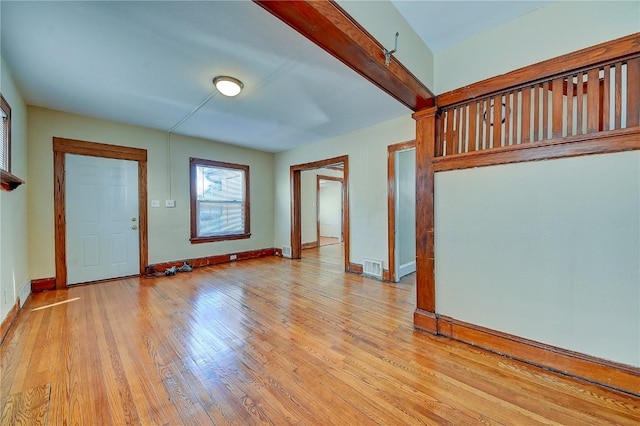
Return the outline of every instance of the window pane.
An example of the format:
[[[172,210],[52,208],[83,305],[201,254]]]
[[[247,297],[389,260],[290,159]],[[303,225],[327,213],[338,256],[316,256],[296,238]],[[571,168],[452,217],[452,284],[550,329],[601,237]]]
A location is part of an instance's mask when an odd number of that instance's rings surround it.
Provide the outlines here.
[[[192,182],[195,198],[192,202],[195,207],[194,219],[195,223],[195,238],[235,235],[242,235],[248,232],[246,224],[246,211],[245,194],[247,185],[245,173],[248,169],[244,166],[237,166],[203,160],[201,164],[192,160],[195,182]]]

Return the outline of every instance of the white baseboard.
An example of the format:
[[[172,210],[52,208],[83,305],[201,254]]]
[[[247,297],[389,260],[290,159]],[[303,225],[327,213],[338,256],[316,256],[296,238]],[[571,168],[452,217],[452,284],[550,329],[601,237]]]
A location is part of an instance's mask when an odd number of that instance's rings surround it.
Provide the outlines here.
[[[22,308],[28,297],[31,292],[31,284],[30,280],[27,280],[23,285],[20,290],[19,292],[20,308]]]

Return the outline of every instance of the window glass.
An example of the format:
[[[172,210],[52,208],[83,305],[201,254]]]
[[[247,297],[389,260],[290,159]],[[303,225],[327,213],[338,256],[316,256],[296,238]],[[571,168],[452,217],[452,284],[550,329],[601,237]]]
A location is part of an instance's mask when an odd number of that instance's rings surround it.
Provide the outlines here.
[[[192,230],[191,241],[199,242],[248,237],[249,230],[248,223],[248,166],[197,159],[191,159],[191,184]]]

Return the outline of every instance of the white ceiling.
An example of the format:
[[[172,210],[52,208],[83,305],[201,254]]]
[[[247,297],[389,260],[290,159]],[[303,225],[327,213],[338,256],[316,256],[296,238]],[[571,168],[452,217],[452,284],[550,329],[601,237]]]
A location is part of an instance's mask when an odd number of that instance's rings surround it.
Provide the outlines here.
[[[251,1],[168,2],[164,1],[60,1],[50,2],[1,0],[1,51],[26,102],[31,105],[111,120],[273,152],[277,152],[338,135],[412,112]],[[547,2],[486,2],[393,1],[395,5],[431,48],[438,50],[527,12]],[[231,75],[244,81],[244,90],[237,98],[226,98],[215,91],[211,82],[217,75]],[[456,22],[464,22],[465,33],[450,34],[445,23],[452,22],[452,13]]]

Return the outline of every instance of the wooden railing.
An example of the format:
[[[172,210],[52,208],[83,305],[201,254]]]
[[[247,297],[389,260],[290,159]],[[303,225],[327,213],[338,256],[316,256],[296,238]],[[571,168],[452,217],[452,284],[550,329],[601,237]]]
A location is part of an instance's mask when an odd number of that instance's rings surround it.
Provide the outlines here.
[[[435,158],[496,149],[516,145],[527,144],[640,126],[640,51],[608,62],[583,67],[495,92],[451,105],[440,104],[440,120],[435,150]]]

